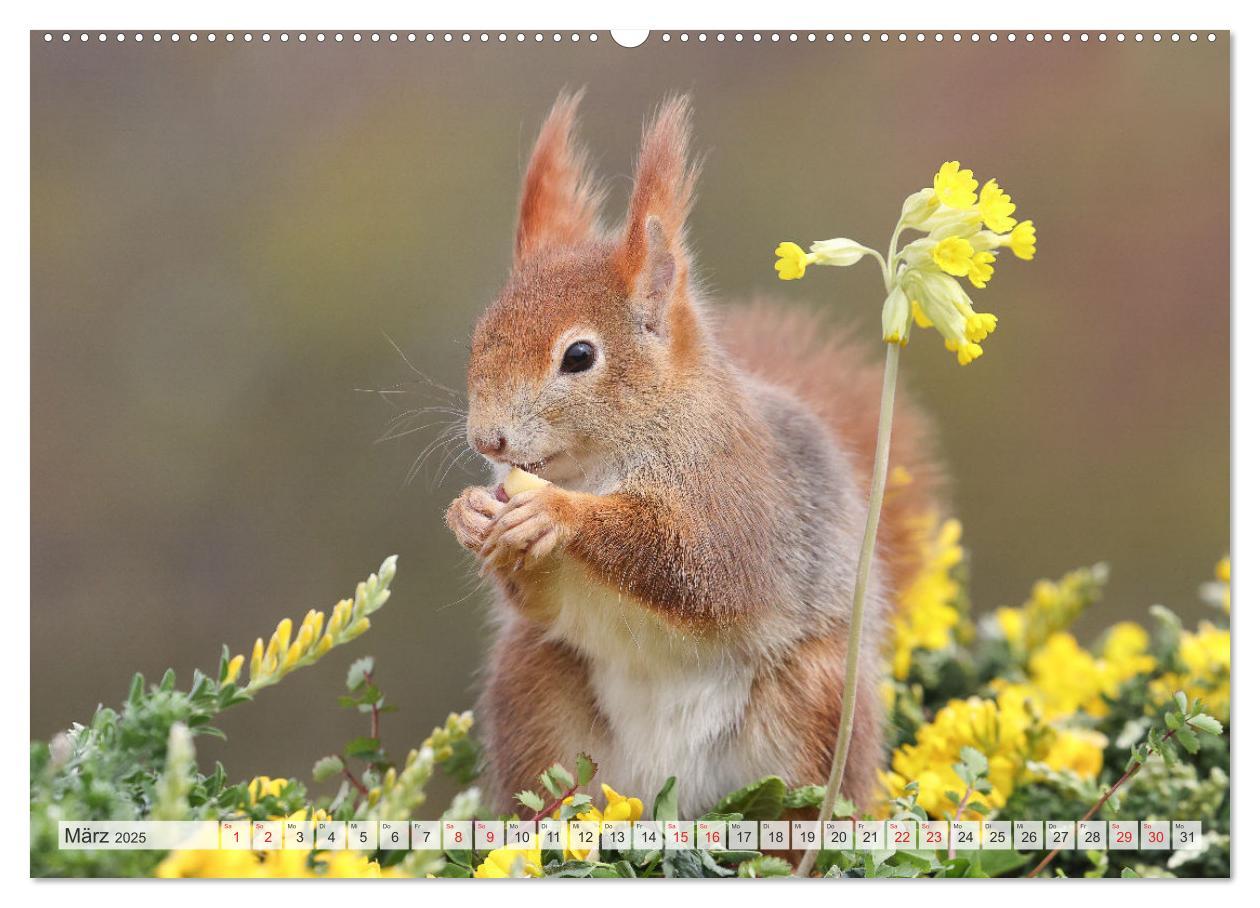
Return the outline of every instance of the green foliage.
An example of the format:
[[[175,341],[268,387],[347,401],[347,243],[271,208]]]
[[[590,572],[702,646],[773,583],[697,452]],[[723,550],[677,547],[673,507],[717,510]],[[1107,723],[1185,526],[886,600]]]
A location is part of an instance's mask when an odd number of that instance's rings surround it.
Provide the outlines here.
[[[212,723],[221,711],[251,700],[254,691],[323,656],[308,642],[307,655],[262,673],[263,683],[247,691],[235,682],[242,661],[224,648],[215,677],[194,671],[185,689],[170,670],[154,684],[136,675],[120,708],[101,707],[90,722],[31,748],[31,873],[36,876],[139,876],[152,874],[164,855],[140,851],[61,851],[56,844],[57,820],[270,818],[317,810],[337,819],[409,819],[426,803],[426,786],[439,769],[464,787],[441,814],[447,820],[486,816],[476,783],[481,763],[471,713],[453,713],[418,747],[397,761],[381,745],[380,723],[393,708],[375,680],[375,660],[361,656],[348,666],[340,704],[363,716],[367,732],[314,763],[310,776],[322,795],[295,780],[231,781],[221,764],[204,774],[197,766],[193,741],[200,735],[222,735]],[[972,798],[994,791],[992,758],[976,747],[963,746],[951,767],[963,790],[945,792],[955,811],[990,813],[999,818],[1075,818],[1101,806],[1101,816],[1201,819],[1208,847],[1199,852],[1176,852],[1160,860],[1139,852],[1064,852],[1047,872],[1067,876],[1229,876],[1229,729],[1197,699],[1177,690],[1167,705],[1152,702],[1148,674],[1127,681],[1107,697],[1106,711],[1088,721],[1107,738],[1102,776],[1096,781],[1030,761],[1002,806],[995,810]],[[955,643],[943,652],[915,652],[908,679],[895,685],[891,740],[904,743],[948,698],[988,691],[991,684],[1023,680],[1028,646],[1061,630],[1099,595],[1105,572],[1096,567],[1068,575],[1044,599],[1016,643],[983,626],[970,647]],[[763,878],[789,875],[793,868],[780,854],[751,851],[638,850],[627,847],[580,854],[544,850],[537,866],[544,875],[561,878]],[[896,851],[819,853],[815,873],[828,877],[994,877],[1026,874],[1035,855],[1016,851]],[[586,754],[576,754],[571,766],[556,762],[539,775],[537,789],[517,792],[518,816],[576,818],[597,807],[591,796],[600,767]],[[818,811],[825,792],[819,784],[794,787],[772,774],[749,783],[716,800],[701,819],[775,821],[790,811]],[[473,877],[488,859],[484,852],[451,849],[444,852],[380,851],[364,856],[382,871],[445,877]],[[1178,648],[1184,632],[1174,613],[1160,609],[1151,648],[1160,672],[1184,672]],[[880,816],[927,820],[918,781],[911,780],[896,797],[876,807]],[[651,819],[680,820],[680,792],[690,780],[669,777],[651,803]],[[385,603],[392,560],[356,594],[365,613]],[[1026,731],[1032,750],[1051,727],[1037,720]],[[841,798],[835,817],[871,816]],[[336,642],[358,636],[338,629]],[[969,639],[972,630],[963,624],[958,639]],[[354,617],[350,604],[337,627]]]

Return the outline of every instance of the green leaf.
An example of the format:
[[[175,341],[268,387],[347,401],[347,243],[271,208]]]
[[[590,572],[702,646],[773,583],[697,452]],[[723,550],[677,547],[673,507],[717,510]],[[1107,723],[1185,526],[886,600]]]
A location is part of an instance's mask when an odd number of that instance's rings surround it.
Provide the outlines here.
[[[370,656],[366,656],[352,662],[347,673],[346,685],[347,689],[353,692],[366,680],[367,675],[374,670],[374,659]]]
[[[329,755],[317,761],[312,770],[312,776],[316,782],[322,782],[342,773],[345,767],[340,757],[335,755]]]
[[[763,778],[725,796],[710,811],[715,814],[740,814],[744,818],[752,820],[776,820],[782,815],[787,788],[785,783],[780,777],[771,775]]]
[[[598,770],[598,766],[587,753],[578,753],[576,761],[577,785],[584,786],[590,783]]]
[[[1176,739],[1187,752],[1191,754],[1197,753],[1200,749],[1199,741],[1193,732],[1187,728],[1178,728],[1175,734]]]
[[[1174,693],[1174,697],[1180,711],[1183,716],[1188,713],[1189,708],[1185,692],[1180,690]]]
[[[660,821],[678,820],[678,797],[676,787],[677,782],[676,777],[670,776],[654,800],[652,819]]]
[[[545,806],[543,799],[535,792],[528,790],[522,790],[515,795],[516,800],[525,807],[536,812],[542,811]]]
[[[788,877],[792,872],[792,865],[784,858],[768,855],[763,855],[740,863],[737,873],[739,877],[748,878]]]
[[[985,874],[990,877],[1002,876],[1024,866],[1029,860],[1032,854],[1013,851],[987,850],[978,852],[979,860]]]
[[[808,807],[817,808],[821,806],[825,791],[824,787],[820,785],[808,785],[786,791],[784,802],[784,807],[788,809],[796,809]]]
[[[137,672],[133,677],[130,687],[128,697],[128,703],[133,706],[139,705],[144,695],[145,680],[143,675]]]
[[[370,762],[374,762],[383,756],[379,740],[375,738],[365,736],[356,738],[347,743],[344,752],[348,758],[357,758],[366,760]]]
[[[1199,731],[1212,735],[1217,736],[1221,735],[1223,731],[1223,726],[1218,720],[1211,716],[1204,713],[1199,713],[1192,716],[1187,720],[1187,724]]]

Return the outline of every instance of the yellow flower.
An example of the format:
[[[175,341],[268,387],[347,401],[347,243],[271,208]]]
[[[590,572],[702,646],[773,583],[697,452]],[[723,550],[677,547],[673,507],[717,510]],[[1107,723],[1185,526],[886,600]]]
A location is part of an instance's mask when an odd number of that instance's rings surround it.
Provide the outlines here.
[[[1047,719],[1052,720],[1082,711],[1096,718],[1107,714],[1106,697],[1113,697],[1124,682],[1137,675],[1151,671],[1156,663],[1154,657],[1146,653],[1147,635],[1138,625],[1126,622],[1117,625],[1108,633],[1100,658],[1081,648],[1072,634],[1061,632],[1054,633],[1029,659],[1030,686]]]
[[[273,779],[264,775],[253,779],[248,786],[248,791],[251,803],[256,803],[266,797],[280,797],[284,789],[289,783],[287,779],[281,778]]]
[[[1231,663],[1231,646],[1230,631],[1202,621],[1197,633],[1183,632],[1178,649],[1178,660],[1186,670],[1167,673],[1151,683],[1151,690],[1160,705],[1170,699],[1176,691],[1183,690],[1191,699],[1200,698],[1209,713],[1224,723],[1228,723],[1230,715]]]
[[[405,873],[396,867],[382,870],[378,863],[370,860],[365,852],[345,851],[323,851],[313,852],[297,850],[247,851],[222,850],[173,851],[154,869],[154,876],[163,878],[356,878],[405,877]],[[255,802],[266,795],[278,795],[287,783],[286,779],[273,779],[264,776],[255,778],[249,785],[251,801]],[[300,810],[282,819],[304,822],[308,819],[307,810]],[[329,819],[326,811],[318,810],[308,815],[311,822]]]
[[[1053,770],[1071,772],[1083,779],[1092,779],[1097,777],[1102,768],[1103,756],[1108,740],[1105,735],[1091,730],[1065,729],[1057,732],[1049,750],[1041,762]]]
[[[1002,238],[1002,245],[1008,246],[1016,257],[1028,261],[1033,260],[1036,250],[1036,230],[1031,220],[1025,220],[1016,225],[1011,233],[1007,236]]]
[[[980,251],[975,253],[969,264],[966,275],[971,283],[978,289],[983,289],[992,278],[994,272],[993,263],[997,257],[990,252]]]
[[[985,755],[989,763],[988,777],[993,789],[986,793],[972,793],[968,803],[973,808],[997,808],[1006,803],[1029,759],[1036,759],[1044,755],[1032,752],[1029,733],[1036,725],[1035,717],[1027,710],[1023,691],[1012,687],[999,693],[995,700],[974,696],[966,700],[952,700],[939,710],[931,722],[918,728],[914,743],[903,745],[893,754],[891,771],[881,774],[890,796],[899,795],[908,782],[917,781],[919,785],[918,803],[933,817],[952,817],[956,808],[947,794],[952,791],[960,797],[967,788],[952,766],[960,761],[962,747],[973,747]],[[1048,736],[1038,735],[1038,742]]]
[[[775,248],[775,254],[779,257],[775,264],[775,269],[778,273],[781,280],[791,280],[800,279],[803,275],[807,266],[815,261],[816,257],[806,253],[800,246],[792,242],[782,242]]]
[[[947,520],[937,526],[937,518],[933,516],[925,519],[921,549],[921,566],[901,595],[897,611],[893,618],[893,674],[898,680],[908,677],[913,652],[917,650],[940,651],[952,643],[952,633],[959,621],[959,615],[954,606],[961,588],[953,576],[953,569],[962,561],[963,551],[960,544],[961,524],[956,520]]]
[[[973,172],[968,169],[961,169],[958,161],[943,163],[933,179],[934,194],[937,201],[946,206],[957,209],[965,209],[977,204],[976,190],[979,182],[974,179]]]
[[[1040,646],[1054,633],[1068,627],[1084,609],[1098,599],[1107,576],[1105,564],[1071,571],[1058,581],[1043,579],[1033,585],[1030,598],[1018,609],[1001,608],[996,611],[997,622],[1016,655],[1026,655]]]
[[[990,313],[975,313],[967,317],[965,328],[967,339],[973,342],[979,342],[985,340],[995,329],[998,321],[996,316]]]
[[[978,204],[979,212],[985,225],[988,229],[1000,234],[1008,233],[1017,225],[1012,215],[1016,209],[1009,195],[1003,192],[995,179],[989,179],[980,191]]]
[[[225,671],[222,683],[226,684],[231,683],[235,683],[241,671],[244,661],[244,657],[241,653],[230,659]]]
[[[606,800],[606,805],[603,812],[602,819],[606,821],[615,821],[634,822],[642,818],[644,806],[641,800],[633,797],[628,798],[620,794],[606,784],[602,784],[601,787]]]
[[[474,878],[542,877],[542,864],[541,849],[519,849],[501,848],[489,852],[484,860],[474,871]]]
[[[959,237],[950,237],[935,244],[931,253],[932,259],[939,268],[946,273],[956,276],[964,276],[968,274],[972,267],[973,248],[967,240]]]

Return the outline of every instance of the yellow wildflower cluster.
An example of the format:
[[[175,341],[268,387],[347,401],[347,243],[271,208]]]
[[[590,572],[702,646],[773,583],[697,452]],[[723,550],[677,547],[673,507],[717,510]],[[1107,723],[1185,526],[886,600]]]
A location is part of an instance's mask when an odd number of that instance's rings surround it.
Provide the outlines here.
[[[1032,760],[1055,770],[1075,772],[1084,777],[1095,777],[1102,766],[1102,750],[1106,740],[1098,736],[1069,729],[1058,730],[1042,725],[1022,690],[1011,686],[991,698],[971,697],[965,700],[952,700],[939,710],[931,722],[919,728],[913,743],[901,746],[893,755],[890,771],[881,774],[890,797],[900,796],[909,782],[918,781],[918,803],[931,817],[952,817],[958,808],[949,797],[950,791],[960,798],[966,793],[966,785],[953,767],[960,762],[963,748],[970,746],[987,757],[991,791],[970,794],[966,802],[970,808],[993,810],[1005,804]],[[973,815],[973,811],[963,810],[964,815]]]
[[[373,878],[406,875],[393,868],[385,870],[361,852],[342,850],[315,852],[313,859],[311,852],[295,850],[247,851],[222,849],[214,850],[175,851],[168,855],[155,870],[155,876],[162,878]],[[280,797],[289,780],[262,776],[251,780],[248,789],[251,803],[256,803],[268,796]],[[308,820],[308,811],[300,810],[286,817],[271,817],[301,822]],[[316,822],[330,818],[325,811],[317,810],[309,813],[309,821]]]
[[[514,849],[505,847],[491,851],[473,873],[473,877],[484,879],[538,877],[543,876],[541,849]]]
[[[601,788],[605,799],[605,806],[602,810],[593,804],[585,810],[577,814],[575,819],[579,821],[598,823],[603,821],[618,822],[634,822],[642,818],[644,806],[640,798],[623,796],[607,784],[602,784]],[[566,841],[565,859],[586,860],[595,849],[574,849]],[[552,815],[552,819],[560,819],[561,812],[558,808]],[[564,798],[563,804],[572,804],[573,797]]]
[[[369,616],[385,604],[390,594],[389,586],[396,570],[396,556],[391,556],[382,563],[378,573],[359,583],[354,598],[342,600],[333,608],[331,616],[326,623],[324,612],[309,610],[295,636],[291,619],[281,620],[265,646],[261,638],[256,640],[249,663],[249,683],[242,688],[249,694],[276,683],[295,669],[313,664],[333,648],[352,641],[370,628]],[[244,661],[244,656],[239,654],[226,661],[221,683],[236,683]]]
[[[1122,622],[1113,627],[1104,640],[1100,654],[1096,656],[1080,646],[1074,636],[1066,632],[1055,633],[1028,658],[1029,683],[1009,685],[1034,701],[1049,721],[1082,712],[1097,718],[1106,715],[1108,708],[1104,698],[1114,697],[1125,681],[1154,669],[1157,660],[1147,652],[1148,636],[1140,626],[1131,622]]]
[[[437,727],[423,743],[422,747],[430,748],[433,752],[435,761],[440,763],[450,758],[453,754],[454,745],[467,736],[473,727],[474,721],[473,712],[465,711],[461,713],[450,713],[443,726]]]
[[[994,612],[998,626],[1017,657],[1025,657],[1042,645],[1054,634],[1070,626],[1083,609],[1098,599],[1107,577],[1107,568],[1100,564],[1089,568],[1082,568],[1071,572],[1058,581],[1040,580],[1034,584],[1030,598],[1019,608],[1001,607]]]
[[[1178,661],[1185,669],[1168,673],[1152,681],[1151,690],[1158,702],[1167,702],[1177,690],[1184,691],[1188,697],[1201,699],[1207,712],[1224,723],[1229,723],[1230,707],[1231,638],[1229,628],[1221,628],[1203,621],[1196,633],[1182,632],[1177,654]]]
[[[984,289],[992,278],[998,252],[1007,248],[1018,258],[1031,261],[1036,251],[1036,232],[1031,220],[1015,221],[1016,205],[992,178],[981,187],[971,171],[954,161],[943,164],[933,178],[933,185],[907,197],[891,241],[887,261],[872,249],[844,237],[813,243],[808,253],[795,243],[783,242],[775,250],[778,260],[775,266],[781,280],[800,279],[811,264],[848,267],[868,255],[878,258],[884,270],[887,293],[882,316],[884,341],[903,345],[908,342],[911,321],[923,328],[935,328],[963,366],[983,355],[981,344],[996,328],[997,318],[991,313],[977,312],[958,279],[965,277],[975,289]],[[906,229],[926,234],[898,249],[899,238]]]
[[[924,519],[921,567],[901,594],[899,606],[892,622],[893,655],[892,666],[894,676],[901,681],[908,676],[913,652],[917,650],[939,651],[950,645],[953,630],[960,620],[955,604],[960,591],[959,582],[953,577],[953,569],[963,560],[963,550],[960,543],[962,529],[956,518],[940,522],[934,515]]]

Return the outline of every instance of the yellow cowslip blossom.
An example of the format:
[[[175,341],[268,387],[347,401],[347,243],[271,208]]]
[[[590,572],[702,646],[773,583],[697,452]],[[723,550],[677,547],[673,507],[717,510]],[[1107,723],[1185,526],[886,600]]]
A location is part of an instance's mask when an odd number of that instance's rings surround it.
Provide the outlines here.
[[[1036,238],[1035,227],[1031,221],[1025,220],[1016,225],[1010,234],[1002,239],[1002,245],[1008,247],[1016,257],[1028,261],[1033,260],[1036,250]]]
[[[489,852],[484,860],[473,873],[474,878],[489,879],[542,877],[542,865],[541,848],[523,849],[500,848]]]
[[[1229,629],[1218,627],[1208,622],[1201,622],[1197,632],[1182,631],[1177,651],[1178,669],[1152,681],[1151,688],[1156,707],[1160,708],[1173,697],[1176,691],[1184,691],[1189,698],[1202,700],[1206,710],[1223,723],[1228,723],[1230,716],[1231,639]]]
[[[968,275],[972,266],[972,261],[975,251],[969,242],[964,238],[954,236],[941,240],[934,245],[931,252],[932,259],[940,270],[948,274],[959,277]]]
[[[817,259],[811,258],[798,244],[791,242],[783,242],[776,247],[775,253],[778,258],[775,264],[775,268],[781,280],[793,280],[803,277],[806,267]]]
[[[778,257],[775,266],[781,280],[792,280],[801,278],[809,265],[814,264],[841,267],[846,267],[854,264],[866,255],[874,254],[872,250],[846,238],[834,239],[814,242],[807,254],[797,243],[787,242],[780,243],[775,252]]]
[[[978,209],[984,224],[990,230],[999,234],[1010,232],[1017,224],[1012,216],[1016,208],[1009,195],[1003,192],[995,179],[989,179],[979,193]]]
[[[955,606],[960,587],[953,574],[954,568],[962,561],[961,524],[953,518],[940,523],[934,515],[924,519],[921,546],[921,566],[902,592],[892,623],[892,668],[894,677],[902,681],[908,676],[914,650],[939,651],[949,646],[960,617]]]
[[[992,280],[999,251],[1009,249],[1018,258],[1029,260],[1035,255],[1035,230],[1031,221],[1014,221],[1015,204],[994,178],[980,187],[972,170],[963,168],[957,160],[942,164],[929,186],[906,197],[885,258],[871,249],[845,237],[817,242],[807,252],[794,242],[783,242],[776,249],[776,269],[781,280],[801,279],[810,264],[850,266],[869,254],[878,260],[883,270],[886,294],[881,320],[883,338],[888,344],[906,345],[912,323],[922,328],[935,328],[962,366],[983,356],[982,342],[996,329],[997,319],[992,314],[978,312],[958,281],[965,277],[975,289],[984,289]],[[927,235],[897,248],[902,234],[910,229]]]
[[[973,170],[961,169],[959,161],[945,162],[933,178],[933,190],[936,201],[945,206],[957,209],[965,209],[977,204],[976,190],[979,182],[974,178]]]
[[[966,275],[971,283],[978,289],[983,289],[992,278],[994,271],[992,266],[996,258],[991,252],[976,251],[971,259]],[[992,323],[996,324],[996,317],[989,314],[988,318],[994,319]]]

